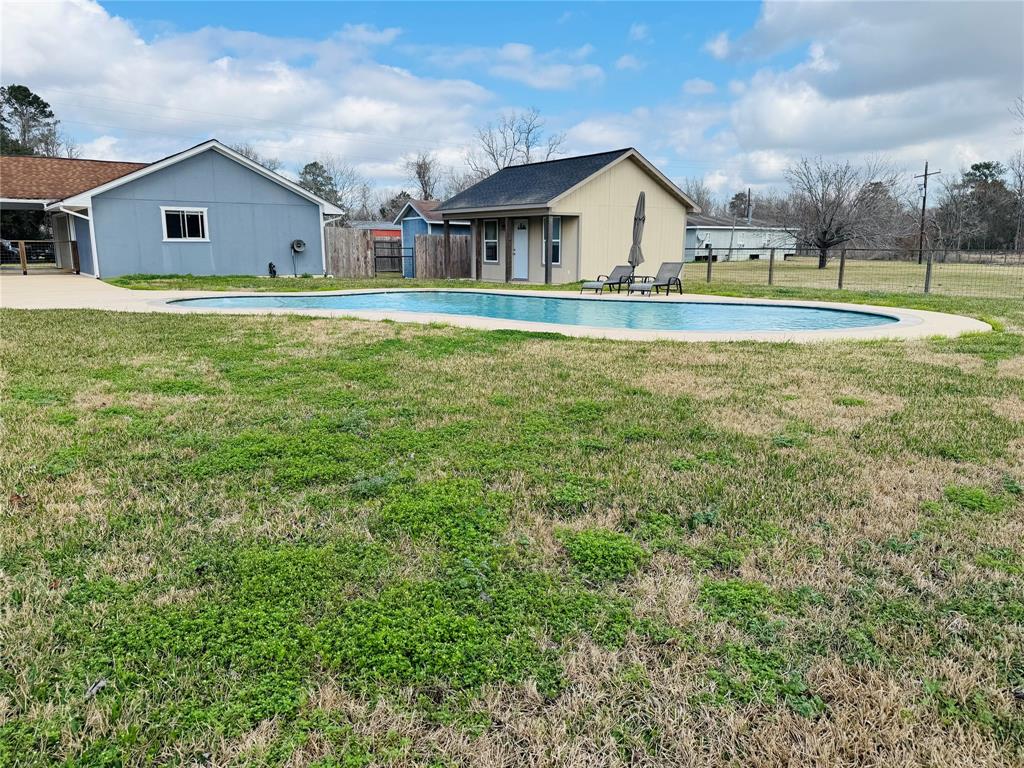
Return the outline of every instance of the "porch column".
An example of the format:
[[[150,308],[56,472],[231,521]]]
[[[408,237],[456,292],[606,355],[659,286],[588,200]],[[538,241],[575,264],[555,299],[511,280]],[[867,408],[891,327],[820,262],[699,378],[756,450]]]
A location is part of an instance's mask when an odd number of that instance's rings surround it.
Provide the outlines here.
[[[513,250],[513,243],[512,220],[507,217],[504,219],[505,233],[505,282],[511,282],[512,278]]]
[[[448,219],[444,219],[443,226],[443,260],[444,264],[443,268],[445,280],[450,278],[450,251],[451,247],[450,234],[450,227]]]
[[[478,279],[478,273],[476,257],[476,249],[478,224],[476,219],[470,219],[470,234],[469,238],[470,248],[470,278],[475,280]]]
[[[553,240],[552,236],[553,230],[553,217],[549,215],[545,215],[543,221],[545,249],[544,280],[545,284],[551,284],[552,280]]]
[[[482,241],[484,224],[483,220],[473,219],[473,224],[475,229],[475,233],[472,240],[474,251],[472,256],[475,272],[475,276],[478,281],[482,280]]]

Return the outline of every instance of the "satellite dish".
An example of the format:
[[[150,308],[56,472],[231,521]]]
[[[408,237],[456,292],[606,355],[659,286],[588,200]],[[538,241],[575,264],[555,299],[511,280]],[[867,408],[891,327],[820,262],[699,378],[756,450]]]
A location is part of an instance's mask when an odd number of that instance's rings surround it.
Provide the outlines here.
[[[297,239],[292,241],[291,246],[292,251],[296,253],[301,253],[305,251],[306,247],[306,243],[301,239]]]

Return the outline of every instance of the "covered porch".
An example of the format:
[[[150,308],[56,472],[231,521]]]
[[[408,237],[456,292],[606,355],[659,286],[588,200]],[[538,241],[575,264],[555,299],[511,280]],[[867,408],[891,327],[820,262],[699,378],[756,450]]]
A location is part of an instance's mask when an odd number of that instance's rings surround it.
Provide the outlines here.
[[[500,282],[525,282],[543,284],[558,284],[574,282],[579,279],[581,217],[577,214],[552,214],[549,208],[520,210],[495,210],[453,215],[453,219],[470,222],[470,278],[481,281]],[[451,228],[448,215],[444,216],[443,234],[446,261],[451,255]]]

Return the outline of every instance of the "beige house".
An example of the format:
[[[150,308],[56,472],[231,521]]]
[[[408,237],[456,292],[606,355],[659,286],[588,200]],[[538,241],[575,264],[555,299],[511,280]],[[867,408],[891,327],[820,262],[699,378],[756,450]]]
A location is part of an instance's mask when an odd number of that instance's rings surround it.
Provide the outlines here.
[[[646,217],[642,245],[645,261],[637,273],[654,273],[663,261],[682,261],[687,214],[701,209],[634,148],[507,167],[442,203],[436,211],[447,221],[470,221],[471,276],[480,280],[566,283],[596,277],[627,261],[632,239],[634,213],[640,191],[646,192]]]

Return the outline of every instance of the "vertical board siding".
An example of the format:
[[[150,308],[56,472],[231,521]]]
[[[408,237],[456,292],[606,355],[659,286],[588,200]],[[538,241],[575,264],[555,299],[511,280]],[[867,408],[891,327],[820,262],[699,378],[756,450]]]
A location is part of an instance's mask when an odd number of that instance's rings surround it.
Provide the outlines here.
[[[450,260],[446,268],[444,256],[444,235],[416,235],[415,242],[416,277],[432,279],[455,278],[469,278],[471,273],[470,257],[471,259],[470,235],[450,235]]]

